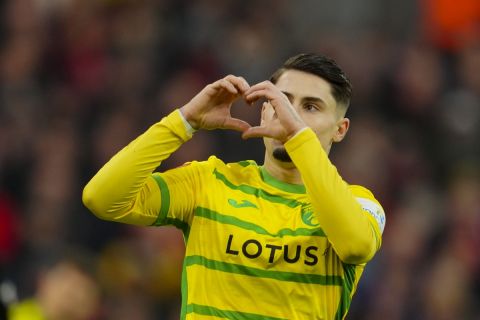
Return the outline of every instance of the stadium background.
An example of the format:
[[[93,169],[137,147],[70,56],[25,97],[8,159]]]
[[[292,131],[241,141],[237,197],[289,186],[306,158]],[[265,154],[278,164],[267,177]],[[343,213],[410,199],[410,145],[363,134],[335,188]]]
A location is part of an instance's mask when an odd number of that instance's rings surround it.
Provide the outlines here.
[[[334,147],[332,157],[341,174],[350,182],[364,185],[372,189],[387,211],[387,222],[382,250],[367,267],[352,305],[348,319],[480,319],[480,181],[480,3],[476,0],[373,0],[301,1],[150,0],[126,1],[63,0],[9,0],[1,3],[0,68],[0,269],[2,279],[16,285],[19,299],[33,295],[36,279],[52,256],[70,246],[91,251],[99,267],[98,276],[104,295],[98,319],[178,319],[182,238],[176,229],[137,228],[97,220],[81,204],[81,187],[115,152],[164,115],[186,102],[207,83],[230,73],[243,76],[251,83],[266,79],[286,57],[299,52],[319,51],[334,57],[350,76],[354,86],[354,98],[349,114],[352,120],[351,132],[342,144]],[[163,165],[163,169],[216,154],[228,162],[249,158],[262,162],[261,140],[243,142],[237,133],[217,132],[200,133]],[[258,112],[239,104],[233,113],[258,124]]]

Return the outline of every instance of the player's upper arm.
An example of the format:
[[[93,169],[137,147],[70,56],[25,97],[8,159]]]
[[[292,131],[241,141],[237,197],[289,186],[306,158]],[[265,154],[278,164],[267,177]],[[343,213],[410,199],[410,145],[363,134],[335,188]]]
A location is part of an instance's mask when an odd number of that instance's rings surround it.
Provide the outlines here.
[[[356,199],[369,219],[371,223],[377,237],[377,248],[379,248],[381,244],[381,237],[385,228],[386,220],[385,212],[380,204],[369,190],[361,186],[354,185],[350,187]]]
[[[143,186],[137,194],[134,201],[132,203],[132,207],[127,211],[120,215],[108,216],[107,220],[135,225],[146,226],[152,225],[156,221],[161,205],[160,191],[153,177],[148,177]]]
[[[200,197],[205,190],[213,170],[209,161],[200,162],[195,161],[184,164],[183,166],[161,173],[155,173],[151,176],[155,181],[159,190],[160,206],[156,220],[152,222],[152,225],[160,226],[161,225],[170,225],[181,226],[190,225],[193,218],[194,211]]]

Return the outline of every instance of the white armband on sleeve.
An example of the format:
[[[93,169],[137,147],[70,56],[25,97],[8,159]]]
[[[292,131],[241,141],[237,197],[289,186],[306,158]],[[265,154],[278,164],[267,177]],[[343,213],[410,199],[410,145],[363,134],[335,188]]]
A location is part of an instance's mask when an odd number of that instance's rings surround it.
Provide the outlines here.
[[[377,222],[381,233],[383,233],[385,226],[386,221],[386,217],[384,212],[381,206],[377,203],[369,199],[357,197],[356,199],[360,204],[365,212],[369,213]]]
[[[197,130],[193,128],[190,124],[185,118],[185,117],[181,111],[180,110],[181,119],[182,119],[188,134],[191,136],[191,135],[197,131]]]

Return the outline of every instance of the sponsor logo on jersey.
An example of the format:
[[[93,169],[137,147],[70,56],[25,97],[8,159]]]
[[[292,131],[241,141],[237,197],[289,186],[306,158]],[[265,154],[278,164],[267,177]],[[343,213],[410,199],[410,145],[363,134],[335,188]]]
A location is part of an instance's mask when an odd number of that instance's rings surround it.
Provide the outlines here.
[[[381,233],[383,233],[385,226],[386,220],[385,215],[381,207],[376,203],[375,202],[365,198],[361,198],[359,197],[355,199],[361,204],[361,205],[364,211],[365,211],[375,218],[374,219],[377,221]]]
[[[255,239],[249,239],[243,240],[235,239],[233,234],[230,234],[228,238],[225,252],[230,255],[243,256],[249,259],[256,259],[262,256],[268,257],[268,263],[272,264],[281,259],[285,262],[291,264],[299,262],[309,266],[313,266],[317,264],[319,260],[318,256],[317,256],[319,248],[311,245],[306,247],[299,245],[285,245],[263,244],[259,241]],[[326,254],[326,250],[325,252],[322,254]]]
[[[314,227],[320,226],[319,225],[319,224],[315,216],[314,217],[314,212],[311,204],[302,204],[301,211],[301,218],[303,222],[304,223],[309,226]]]
[[[244,199],[240,202],[237,202],[237,200],[229,198],[228,201],[229,204],[235,208],[243,208],[250,207],[258,209],[258,207],[253,203],[249,201]]]

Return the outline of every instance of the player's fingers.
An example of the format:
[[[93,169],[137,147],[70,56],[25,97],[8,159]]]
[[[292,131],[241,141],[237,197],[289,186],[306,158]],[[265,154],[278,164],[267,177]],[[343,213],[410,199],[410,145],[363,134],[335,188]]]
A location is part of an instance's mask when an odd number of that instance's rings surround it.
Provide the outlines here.
[[[234,95],[238,94],[238,90],[237,89],[232,83],[225,79],[220,79],[222,80],[219,80],[213,84],[213,88],[217,90],[225,90],[230,93]]]
[[[270,91],[267,89],[257,89],[259,90],[249,92],[251,93],[245,93],[245,99],[248,103],[252,103],[262,98],[269,100],[274,98]]]
[[[264,81],[251,86],[245,93],[245,95],[248,95],[255,91],[262,90],[270,89],[275,86],[269,81]]]
[[[229,75],[223,78],[231,83],[242,93],[246,92],[250,87],[250,86],[246,80],[242,77],[238,77],[233,75]]]
[[[230,118],[226,118],[224,124],[223,123],[223,128],[228,129],[244,132],[250,128],[251,128],[251,125],[244,121],[240,119],[229,117]]]
[[[260,96],[258,97],[250,97],[248,100],[247,97],[244,97],[245,102],[251,106],[254,106],[255,104],[261,97]]]
[[[243,90],[244,88],[243,92],[246,92],[249,88],[250,90],[250,85],[246,80],[246,79],[242,77],[238,77],[239,81],[242,85]]]

